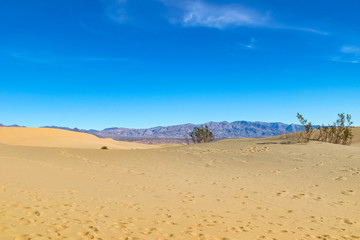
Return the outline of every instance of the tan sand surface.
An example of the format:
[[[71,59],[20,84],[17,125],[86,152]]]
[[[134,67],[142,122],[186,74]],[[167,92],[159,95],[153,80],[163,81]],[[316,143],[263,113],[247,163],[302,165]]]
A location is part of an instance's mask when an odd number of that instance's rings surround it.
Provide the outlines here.
[[[15,146],[0,144],[0,240],[41,239],[95,239],[99,240],[132,239],[230,239],[234,240],[271,239],[360,239],[360,148],[356,146],[346,146],[317,142],[303,144],[281,139],[257,139],[253,140],[226,140],[208,144],[153,149],[123,150],[112,150]]]
[[[12,145],[29,146],[54,147],[80,148],[87,149],[98,149],[104,146],[113,149],[141,149],[158,148],[154,145],[149,145],[132,142],[116,141],[112,139],[102,139],[90,134],[89,134],[58,129],[44,128],[33,128],[11,127],[0,127],[0,143]]]
[[[360,148],[360,127],[356,127],[358,128],[353,128],[352,131],[354,135],[353,139],[352,140],[352,146],[359,146]]]

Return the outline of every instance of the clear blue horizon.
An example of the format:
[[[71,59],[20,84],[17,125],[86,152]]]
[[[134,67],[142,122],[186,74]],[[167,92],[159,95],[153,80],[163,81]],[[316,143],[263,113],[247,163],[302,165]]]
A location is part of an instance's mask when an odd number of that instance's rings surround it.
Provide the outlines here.
[[[299,112],[315,124],[329,124],[336,120],[338,113],[351,113],[355,126],[360,126],[360,22],[358,18],[359,0],[326,0],[293,2],[285,0],[267,1],[205,0],[201,1],[179,0],[56,0],[52,1],[38,0],[31,1],[15,0],[3,2],[0,11],[0,80],[0,124],[15,124],[35,127],[52,125],[86,129],[102,129],[110,127],[142,128],[214,121],[250,121],[298,123],[295,113]]]

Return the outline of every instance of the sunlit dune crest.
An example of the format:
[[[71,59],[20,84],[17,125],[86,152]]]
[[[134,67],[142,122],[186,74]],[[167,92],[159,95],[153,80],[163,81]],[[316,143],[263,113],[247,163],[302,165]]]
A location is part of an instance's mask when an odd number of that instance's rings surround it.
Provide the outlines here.
[[[12,145],[27,146],[53,147],[94,149],[99,149],[103,146],[106,146],[110,149],[143,149],[156,148],[156,146],[141,144],[133,142],[116,141],[112,139],[102,139],[90,134],[57,129],[45,128],[34,128],[12,127],[0,127],[0,143]]]

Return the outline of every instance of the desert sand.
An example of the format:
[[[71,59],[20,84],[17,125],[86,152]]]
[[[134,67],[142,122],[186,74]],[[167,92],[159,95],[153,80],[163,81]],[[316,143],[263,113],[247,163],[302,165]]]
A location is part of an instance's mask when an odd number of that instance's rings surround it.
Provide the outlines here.
[[[178,146],[163,148],[124,150],[114,149],[102,150],[88,137],[84,144],[71,132],[65,145],[53,144],[47,136],[39,140],[34,137],[17,142],[19,137],[2,132],[0,127],[0,233],[0,240],[41,239],[203,239],[333,239],[360,239],[360,130],[356,129],[353,147],[317,142],[303,144],[287,139],[257,139],[225,140],[209,144]],[[20,136],[26,136],[24,128],[16,130]]]
[[[0,143],[12,145],[29,146],[52,147],[77,148],[88,149],[99,149],[103,146],[113,149],[141,149],[158,148],[154,145],[148,145],[132,142],[116,141],[112,139],[102,139],[90,134],[89,134],[58,129],[44,128],[4,127],[0,127]]]

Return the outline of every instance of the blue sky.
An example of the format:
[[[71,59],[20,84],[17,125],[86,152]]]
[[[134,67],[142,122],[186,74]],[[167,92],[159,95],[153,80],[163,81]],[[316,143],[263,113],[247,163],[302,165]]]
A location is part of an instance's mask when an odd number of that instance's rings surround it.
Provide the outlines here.
[[[314,123],[332,123],[341,111],[352,114],[355,125],[360,125],[360,23],[358,16],[360,2],[356,0],[305,0],[299,1],[277,0],[246,0],[242,1],[218,0],[194,1],[182,0],[14,0],[2,2],[0,10],[0,123],[25,125],[35,127],[49,125],[101,129],[108,127],[121,127],[140,128],[187,123],[201,123],[211,121],[233,121],[240,120],[297,123],[296,113],[300,112]]]

